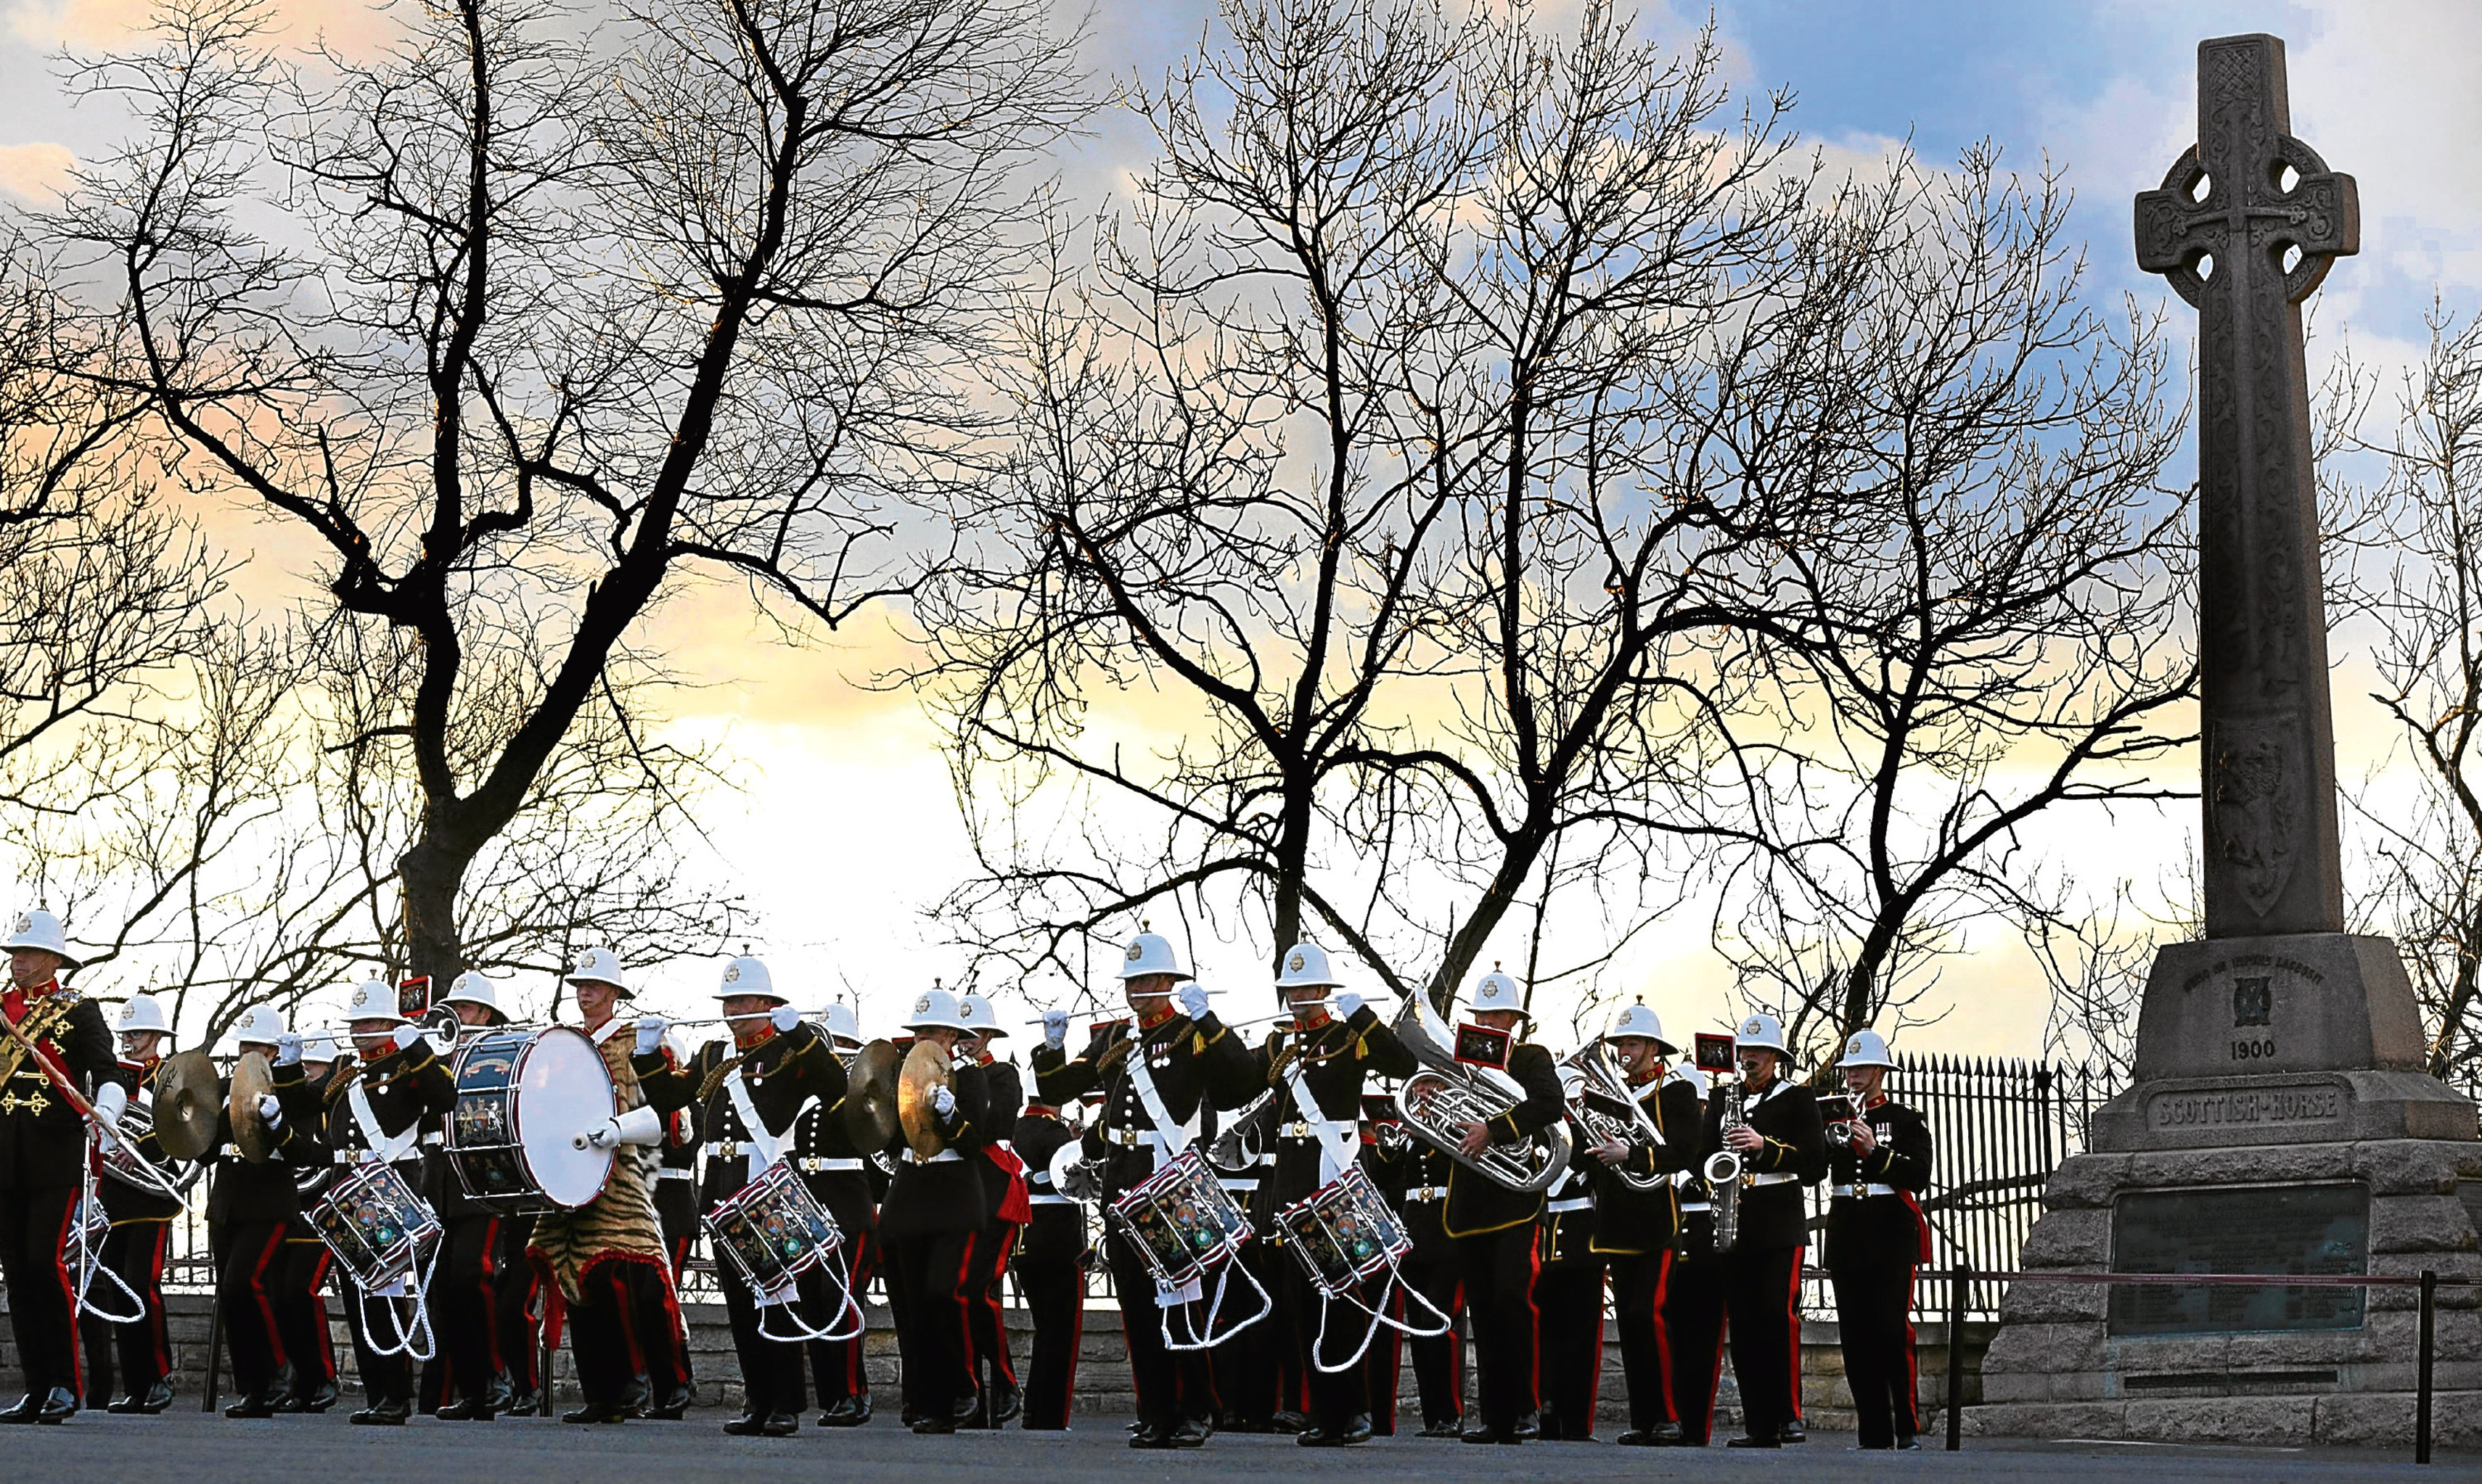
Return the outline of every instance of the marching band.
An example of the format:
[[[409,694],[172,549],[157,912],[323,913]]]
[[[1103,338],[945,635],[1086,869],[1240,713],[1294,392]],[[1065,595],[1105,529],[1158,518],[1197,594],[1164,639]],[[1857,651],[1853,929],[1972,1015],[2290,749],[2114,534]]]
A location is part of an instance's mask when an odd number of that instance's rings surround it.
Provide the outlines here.
[[[735,1348],[744,1415],[725,1425],[739,1437],[798,1431],[815,1379],[821,1428],[869,1424],[875,1416],[864,1364],[864,1291],[885,1292],[900,1357],[902,1421],[916,1433],[1072,1426],[1089,1273],[1109,1275],[1132,1375],[1135,1448],[1198,1448],[1221,1428],[1294,1433],[1301,1446],[1349,1447],[1395,1433],[1401,1367],[1410,1347],[1420,1436],[1499,1445],[1597,1436],[1607,1312],[1617,1336],[1629,1446],[1704,1446],[1729,1352],[1748,1448],[1806,1440],[1801,1393],[1802,1279],[1815,1230],[1864,1449],[1913,1447],[1918,1427],[1911,1309],[1927,1257],[1932,1132],[1888,1085],[1894,1065],[1884,1037],[1855,1031],[1815,1081],[1796,1080],[1796,1058],[1776,1017],[1751,1015],[1685,1058],[1652,1009],[1624,1007],[1598,1035],[1558,1059],[1531,1038],[1528,994],[1514,975],[1481,974],[1451,1018],[1409,999],[1392,1018],[1349,988],[1315,941],[1280,962],[1274,1014],[1227,1020],[1167,940],[1142,930],[1118,971],[1123,1013],[1094,1021],[1073,1055],[1066,1011],[1047,1010],[1028,1077],[994,1049],[1006,1034],[990,1001],[939,987],[916,994],[898,1041],[865,1041],[851,1006],[801,1011],[778,992],[765,963],[733,959],[707,1022],[630,1013],[631,981],[619,957],[598,946],[564,974],[575,1022],[514,1024],[496,987],[463,974],[435,1004],[422,981],[356,985],[340,1028],[294,1031],[272,1006],[251,1006],[226,1069],[173,1041],[153,996],[133,994],[119,1010],[118,1052],[100,1006],[62,984],[77,967],[50,912],[26,912],[7,941],[11,978],[0,998],[0,1254],[26,1394],[0,1421],[58,1423],[93,1405],[132,1416],[161,1413],[174,1398],[162,1287],[173,1221],[203,1175],[221,1346],[243,1418],[325,1411],[338,1399],[321,1292],[332,1272],[365,1396],[355,1424],[402,1425],[419,1411],[444,1421],[550,1409],[537,1348],[569,1335],[585,1424],[680,1418],[694,1389],[677,1290],[697,1235],[714,1255]],[[1031,1343],[1012,1358],[1003,1297],[1012,1288],[1031,1320]]]

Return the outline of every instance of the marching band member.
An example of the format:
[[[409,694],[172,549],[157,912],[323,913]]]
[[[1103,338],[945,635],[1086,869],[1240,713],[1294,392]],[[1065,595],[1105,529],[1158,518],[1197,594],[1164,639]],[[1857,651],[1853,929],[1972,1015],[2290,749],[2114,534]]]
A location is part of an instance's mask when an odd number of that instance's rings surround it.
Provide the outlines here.
[[[1460,1162],[1450,1173],[1441,1226],[1456,1247],[1479,1372],[1480,1419],[1461,1436],[1468,1444],[1519,1444],[1537,1424],[1534,1284],[1537,1274],[1535,1228],[1544,1210],[1541,1193],[1512,1191]],[[1468,1121],[1460,1131],[1465,1156],[1478,1157],[1494,1143],[1518,1143],[1565,1117],[1563,1090],[1549,1051],[1518,1040],[1509,1049],[1504,1070],[1524,1088],[1524,1100],[1488,1124]],[[1516,980],[1496,969],[1479,979],[1471,997],[1470,1019],[1478,1026],[1513,1038],[1530,1019]]]
[[[101,1396],[112,1391],[115,1352],[124,1394],[109,1401],[106,1411],[122,1415],[156,1415],[169,1406],[174,1393],[170,1375],[172,1363],[162,1288],[172,1225],[184,1207],[176,1199],[114,1179],[104,1179],[97,1186],[111,1226],[100,1259],[139,1300],[142,1317],[136,1322],[104,1325],[113,1332],[109,1345],[88,1345],[88,1366],[94,1374],[88,1395]],[[124,1004],[115,1026],[121,1046],[115,1078],[133,1100],[150,1108],[172,1032],[158,1001],[150,994],[135,994]],[[172,1168],[151,1132],[134,1141],[138,1155],[161,1168]]]
[[[1711,1195],[1700,1173],[1693,1168],[1674,1177],[1680,1222],[1661,1306],[1665,1353],[1669,1361],[1671,1411],[1681,1428],[1677,1446],[1703,1447],[1708,1444],[1725,1344],[1725,1311],[1719,1257],[1714,1251]],[[1694,1065],[1682,1064],[1663,1078],[1664,1096],[1671,1097],[1676,1086],[1687,1091],[1679,1105],[1694,1110],[1696,1122],[1683,1126],[1702,1128],[1707,1091],[1706,1075]]]
[[[1013,1265],[1021,1300],[1030,1312],[1033,1334],[1023,1389],[1022,1427],[1028,1430],[1066,1431],[1073,1405],[1077,1352],[1082,1337],[1084,1275],[1089,1255],[1083,1204],[1055,1189],[1050,1171],[1051,1157],[1077,1137],[1058,1107],[1037,1100],[1026,1103],[1015,1126],[1011,1145],[1027,1167],[1030,1218]]]
[[[958,1057],[982,1069],[986,1090],[985,1126],[994,1136],[977,1151],[977,1172],[985,1188],[987,1222],[971,1253],[971,1267],[964,1286],[967,1331],[972,1346],[970,1369],[977,1379],[982,1403],[973,1426],[995,1429],[1017,1418],[1022,1409],[1022,1391],[1010,1358],[1001,1286],[1031,1211],[1025,1165],[1007,1141],[1026,1099],[1016,1065],[996,1059],[990,1047],[995,1039],[1006,1036],[988,998],[971,993],[958,996],[959,1018],[968,1028],[956,1047]]]
[[[0,994],[0,1011],[40,1051],[33,1056],[14,1039],[0,1044],[0,1263],[26,1395],[0,1416],[0,1423],[58,1423],[76,1414],[82,1393],[73,1286],[62,1251],[81,1194],[88,1156],[88,1124],[63,1092],[71,1087],[110,1124],[126,1105],[126,1091],[117,1080],[112,1036],[99,1006],[60,983],[60,975],[80,967],[66,949],[59,918],[45,910],[18,914],[9,940],[10,984]]]
[[[1272,1322],[1247,1326],[1218,1341],[1208,1352],[1208,1371],[1214,1403],[1213,1430],[1246,1434],[1298,1434],[1307,1426],[1307,1395],[1296,1357],[1280,1324]],[[1274,1128],[1280,1106],[1274,1097],[1224,1118],[1209,1104],[1201,1113],[1201,1138],[1208,1143],[1212,1172],[1228,1199],[1253,1221],[1254,1239],[1234,1258],[1269,1294],[1277,1293],[1290,1260],[1275,1243],[1274,1209],[1258,1200],[1262,1182],[1271,1179],[1276,1159]],[[1229,1137],[1246,1159],[1228,1168],[1211,1156]]]
[[[1639,1002],[1617,1017],[1604,1038],[1626,1088],[1654,1128],[1654,1143],[1615,1139],[1595,1145],[1586,1152],[1596,1162],[1597,1225],[1593,1243],[1608,1264],[1631,1424],[1617,1440],[1624,1445],[1677,1445],[1683,1436],[1671,1394],[1672,1358],[1663,1316],[1679,1223],[1676,1176],[1693,1162],[1699,1129],[1699,1100],[1689,1084],[1669,1078],[1666,1058],[1676,1053],[1653,1011]],[[1624,1173],[1642,1180],[1661,1179],[1649,1190],[1620,1179]]]
[[[818,1031],[774,990],[768,969],[761,960],[744,955],[727,964],[717,993],[730,1036],[706,1043],[687,1065],[674,1066],[663,1047],[664,1020],[648,1016],[637,1021],[636,1054],[628,1064],[647,1103],[664,1114],[690,1107],[707,1155],[700,1195],[705,1209],[732,1197],[781,1156],[783,1142],[804,1103],[814,1099],[831,1104],[845,1096],[845,1071]],[[740,1281],[722,1285],[744,1385],[745,1413],[724,1429],[734,1436],[788,1437],[797,1432],[805,1399],[804,1354],[799,1342],[771,1339],[761,1333],[758,1298]],[[647,1260],[664,1260],[649,1198],[644,1215]]]
[[[1577,1146],[1562,1178],[1545,1193],[1544,1215],[1538,1227],[1538,1272],[1535,1285],[1537,1376],[1541,1395],[1536,1436],[1545,1441],[1592,1441],[1598,1408],[1602,1355],[1605,1264],[1596,1241],[1599,1224],[1589,1153]]]
[[[575,1210],[552,1209],[538,1214],[527,1251],[529,1259],[551,1283],[546,1313],[562,1313],[568,1324],[583,1405],[563,1415],[564,1422],[592,1425],[625,1422],[652,1403],[657,1414],[677,1418],[687,1397],[653,1398],[641,1381],[643,1346],[633,1340],[663,1340],[669,1324],[643,1326],[656,1333],[642,1336],[633,1322],[646,1283],[658,1283],[664,1302],[671,1303],[669,1264],[654,1204],[656,1155],[642,1143],[620,1143],[607,1185],[592,1203]],[[632,992],[617,955],[600,945],[581,951],[563,979],[572,990],[582,1030],[597,1047],[613,1079],[620,1117],[652,1104],[662,1113],[686,1104],[698,1090],[695,1078],[686,1085],[661,1046],[665,1023],[659,1017],[622,1018],[616,1012]]]
[[[319,1128],[334,1164],[387,1163],[418,1190],[423,1184],[421,1138],[455,1104],[455,1083],[420,1030],[400,1013],[396,993],[387,983],[373,978],[355,987],[345,1018],[360,1065],[332,1078],[324,1089],[310,1089],[304,1067],[304,1037],[292,1032],[280,1036],[272,1081],[285,1120],[298,1129]],[[352,1275],[338,1267],[335,1276],[346,1308],[366,1405],[349,1418],[356,1425],[403,1425],[412,1411],[413,1374],[402,1333],[385,1337],[373,1333],[375,1306],[397,1317],[394,1295],[363,1291]]]
[[[1463,1422],[1463,1337],[1456,1323],[1464,1305],[1457,1247],[1443,1230],[1442,1217],[1453,1158],[1424,1141],[1401,1130],[1402,1137],[1382,1137],[1376,1158],[1388,1195],[1413,1245],[1398,1269],[1403,1283],[1452,1322],[1445,1335],[1402,1337],[1391,1329],[1373,1350],[1386,1358],[1385,1380],[1373,1377],[1373,1404],[1391,1407],[1396,1392],[1394,1346],[1399,1338],[1411,1349],[1422,1423],[1417,1436],[1428,1438],[1459,1437]],[[1386,1100],[1387,1105],[1373,1123],[1380,1128],[1396,1120],[1393,1100]]]
[[[304,1307],[287,1283],[286,1233],[301,1210],[293,1165],[333,1163],[311,1129],[287,1120],[274,1093],[264,1094],[255,1111],[277,1142],[279,1156],[257,1163],[244,1158],[234,1138],[229,1073],[219,1079],[219,1125],[208,1204],[210,1242],[216,1264],[216,1299],[239,1399],[224,1410],[228,1418],[271,1418],[296,1391],[297,1371],[284,1338],[289,1317]],[[273,1058],[287,1028],[279,1013],[263,1003],[247,1009],[234,1030],[239,1050],[260,1049]]]
[[[1735,1040],[1742,1083],[1737,1091],[1711,1098],[1704,1116],[1702,1154],[1729,1148],[1743,1161],[1737,1241],[1720,1259],[1732,1360],[1744,1413],[1745,1435],[1729,1441],[1728,1446],[1770,1448],[1806,1440],[1801,1425],[1799,1325],[1800,1278],[1807,1240],[1807,1214],[1802,1186],[1819,1183],[1827,1170],[1824,1131],[1813,1093],[1788,1080],[1791,1058],[1776,1017],[1760,1014],[1744,1020]],[[1728,1111],[1737,1105],[1741,1122],[1727,1134],[1721,1126]]]
[[[1884,1084],[1893,1063],[1883,1037],[1864,1029],[1848,1038],[1840,1067],[1859,1116],[1829,1130],[1832,1202],[1826,1229],[1826,1264],[1835,1291],[1843,1358],[1857,1411],[1862,1449],[1916,1449],[1918,1385],[1911,1312],[1917,1263],[1929,1260],[1929,1231],[1917,1201],[1929,1181],[1933,1160],[1933,1140],[1920,1113],[1888,1097]]]
[[[1102,1200],[1113,1202],[1184,1149],[1201,1103],[1236,1108],[1255,1094],[1250,1054],[1212,1013],[1206,991],[1186,979],[1168,940],[1144,930],[1128,943],[1119,974],[1126,1001],[1137,1018],[1135,1031],[1117,1021],[1072,1060],[1065,1055],[1068,1013],[1054,1009],[1043,1016],[1045,1043],[1033,1056],[1039,1097],[1055,1105],[1099,1086],[1108,1096],[1087,1145],[1103,1155]],[[1130,1443],[1136,1448],[1197,1447],[1206,1441],[1214,1398],[1203,1352],[1172,1352],[1163,1341],[1164,1315],[1148,1265],[1121,1232],[1112,1232],[1105,1244],[1129,1352],[1141,1421]],[[1204,1306],[1189,1301],[1190,1318],[1199,1319]]]
[[[993,1136],[987,1070],[959,1054],[968,1027],[955,994],[937,987],[916,996],[905,1028],[922,1043],[937,1044],[951,1053],[949,1085],[933,1089],[930,1108],[942,1148],[927,1156],[909,1146],[881,1208],[880,1228],[893,1284],[905,1300],[892,1306],[898,1316],[905,1401],[916,1435],[947,1435],[974,1417],[982,1401],[973,1364],[970,1310],[980,1294],[976,1250],[988,1238],[991,1212],[979,1152]]]
[[[1322,946],[1307,941],[1290,948],[1275,985],[1294,1018],[1271,1033],[1253,1058],[1254,1084],[1275,1092],[1274,1167],[1257,1193],[1257,1206],[1271,1225],[1276,1212],[1318,1192],[1355,1167],[1360,1155],[1360,1110],[1364,1079],[1373,1074],[1400,1078],[1416,1070],[1415,1060],[1358,994],[1336,993],[1334,1016],[1328,1013],[1327,995],[1341,986]],[[1359,1365],[1334,1373],[1322,1369],[1314,1350],[1327,1302],[1296,1263],[1285,1262],[1279,1273],[1277,1319],[1307,1385],[1310,1421],[1295,1440],[1303,1446],[1342,1446],[1367,1442],[1372,1430],[1366,1371]]]
[[[848,1070],[848,1091],[833,1102],[814,1101],[806,1106],[795,1124],[791,1144],[797,1173],[845,1237],[834,1258],[843,1288],[858,1298],[879,1262],[876,1208],[864,1151],[857,1147],[844,1122],[845,1101],[852,1094],[851,1058],[862,1046],[854,1008],[840,1003],[830,1006],[823,1021],[832,1046]],[[873,1415],[862,1336],[845,1339],[806,1341],[806,1349],[822,1409],[816,1422],[823,1427],[852,1427],[868,1422]]]
[[[278,1415],[327,1413],[339,1399],[338,1370],[324,1289],[334,1257],[311,1226],[306,1209],[334,1176],[334,1154],[320,1139],[322,1120],[314,1118],[298,1125],[301,1148],[308,1153],[311,1168],[295,1171],[296,1211],[286,1224],[272,1296],[280,1344],[293,1378],[291,1390],[275,1404]],[[342,1036],[333,1029],[320,1029],[304,1034],[302,1065],[308,1087],[323,1092],[341,1068],[352,1068],[355,1060]]]
[[[443,1420],[487,1420],[511,1408],[515,1389],[500,1349],[499,1301],[510,1246],[503,1229],[512,1220],[469,1196],[440,1147],[428,1150],[424,1191],[442,1229],[427,1302],[439,1337],[435,1359],[425,1369],[424,1400],[435,1416]],[[448,1007],[464,1028],[481,1029],[508,1023],[497,1003],[497,988],[486,975],[470,970],[460,975],[439,1004]]]

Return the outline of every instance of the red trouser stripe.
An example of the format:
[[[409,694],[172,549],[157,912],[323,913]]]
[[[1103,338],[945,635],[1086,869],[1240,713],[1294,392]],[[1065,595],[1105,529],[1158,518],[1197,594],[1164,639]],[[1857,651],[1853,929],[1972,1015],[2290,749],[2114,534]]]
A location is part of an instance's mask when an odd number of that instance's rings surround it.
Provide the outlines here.
[[[332,1254],[322,1244],[306,1286],[308,1304],[314,1326],[311,1333],[324,1338],[328,1334],[323,1286],[332,1262]],[[333,1352],[330,1345],[322,1343],[315,1347],[324,1379],[332,1382],[335,1378]],[[296,1362],[297,1371],[302,1363]]]
[[[1789,1343],[1786,1353],[1790,1359],[1790,1416],[1797,1424],[1803,1419],[1802,1391],[1800,1289],[1803,1279],[1805,1247],[1797,1246],[1793,1250],[1786,1303],[1787,1329]]]
[[[277,1366],[289,1364],[266,1282],[267,1268],[281,1249],[284,1228],[280,1224],[272,1230],[265,1249],[250,1272],[250,1293],[258,1310]]]
[[[497,1277],[496,1248],[500,1218],[494,1216],[488,1218],[480,1253],[480,1285],[481,1309],[488,1361],[493,1374],[480,1379],[481,1390],[488,1391],[495,1384],[497,1373],[506,1366],[499,1347],[499,1316],[496,1290]]]
[[[1909,1436],[1918,1428],[1919,1382],[1916,1332],[1912,1321],[1918,1269],[1909,1265],[1905,1312],[1905,1342],[1906,1389],[1895,1418],[1899,1431]]]
[[[170,1222],[156,1222],[151,1259],[148,1264],[148,1293],[150,1300],[150,1326],[158,1374],[170,1376],[172,1366],[172,1358],[170,1350],[168,1327],[161,1289],[168,1258]]]
[[[1016,1388],[1018,1383],[1010,1359],[1000,1287],[1021,1228],[1012,1225],[1003,1226],[1003,1233],[990,1282],[984,1286],[982,1301],[988,1312],[994,1349],[991,1359],[998,1374],[1009,1387]]]
[[[979,1233],[968,1233],[965,1237],[958,1270],[953,1279],[954,1289],[959,1299],[958,1307],[960,1356],[967,1373],[964,1389],[969,1392],[980,1390],[980,1378],[975,1364],[975,1349],[968,1286],[974,1271],[974,1253]]]
[[[1540,1337],[1540,1310],[1536,1295],[1542,1266],[1539,1244],[1528,1243],[1529,1274],[1525,1293],[1527,1334]],[[1526,1391],[1522,1412],[1539,1411],[1541,1391],[1542,1346],[1538,1339],[1532,1347],[1532,1367],[1526,1379]]]
[[[75,1282],[67,1263],[65,1249],[78,1213],[79,1200],[73,1195],[66,1205],[60,1229],[49,1245],[55,1276],[60,1285],[69,1329],[67,1348],[69,1354],[72,1393],[82,1398],[85,1393],[82,1346],[78,1338],[79,1297]]]
[[[1674,1381],[1670,1336],[1665,1318],[1670,1274],[1674,1254],[1672,1248],[1666,1248],[1658,1255],[1658,1273],[1653,1291],[1651,1318],[1663,1418],[1677,1424],[1679,1420],[1673,1397]]]

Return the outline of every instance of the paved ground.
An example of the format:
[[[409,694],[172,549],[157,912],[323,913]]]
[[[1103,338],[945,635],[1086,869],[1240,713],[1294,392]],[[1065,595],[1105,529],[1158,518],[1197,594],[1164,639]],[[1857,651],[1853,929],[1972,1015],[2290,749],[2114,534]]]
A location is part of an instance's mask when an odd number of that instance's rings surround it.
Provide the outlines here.
[[[177,1410],[152,1419],[90,1414],[61,1427],[11,1429],[0,1441],[0,1476],[12,1479],[145,1479],[157,1484],[306,1481],[328,1484],[691,1484],[709,1479],[816,1481],[821,1475],[903,1480],[987,1480],[1004,1471],[1010,1484],[1064,1484],[1099,1478],[1212,1480],[1219,1484],[1328,1477],[1449,1484],[1463,1480],[1830,1480],[1927,1479],[2073,1484],[2169,1479],[2264,1484],[2353,1480],[2391,1474],[2442,1480],[2482,1475],[2482,1454],[2442,1455],[2431,1470],[2415,1469],[2408,1453],[1982,1442],[1963,1453],[1857,1454],[1849,1437],[1819,1435],[1805,1446],[1779,1452],[1639,1450],[1594,1444],[1529,1444],[1518,1450],[1402,1438],[1346,1450],[1304,1450],[1286,1437],[1221,1436],[1195,1453],[1132,1452],[1118,1421],[1088,1418],[1068,1434],[989,1433],[918,1440],[886,1418],[859,1430],[832,1433],[806,1427],[795,1440],[738,1440],[720,1433],[724,1413],[693,1413],[691,1421],[584,1428],[531,1418],[479,1425],[419,1420],[403,1429],[353,1429],[342,1415],[241,1422]]]

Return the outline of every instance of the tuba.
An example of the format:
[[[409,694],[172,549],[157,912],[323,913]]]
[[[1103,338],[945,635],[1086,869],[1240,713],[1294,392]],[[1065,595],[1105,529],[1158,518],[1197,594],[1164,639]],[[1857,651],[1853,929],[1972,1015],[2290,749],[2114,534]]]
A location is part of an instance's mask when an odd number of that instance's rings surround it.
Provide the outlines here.
[[[1607,1049],[1601,1039],[1590,1040],[1564,1062],[1580,1074],[1570,1087],[1567,1104],[1570,1118],[1597,1143],[1618,1140],[1634,1148],[1665,1143],[1660,1132],[1611,1063]],[[1640,1176],[1614,1165],[1605,1172],[1632,1190],[1647,1191],[1658,1189],[1670,1180],[1670,1175],[1661,1173]]]
[[[1515,1079],[1499,1070],[1469,1066],[1455,1059],[1448,1030],[1421,993],[1408,994],[1391,1027],[1399,1040],[1422,1066],[1407,1078],[1397,1100],[1406,1127],[1452,1158],[1505,1188],[1518,1193],[1541,1192],[1558,1180],[1569,1167],[1572,1139],[1565,1124],[1555,1124],[1519,1144],[1491,1146],[1478,1157],[1465,1156],[1457,1126],[1470,1122],[1486,1123],[1516,1106],[1525,1096]]]

